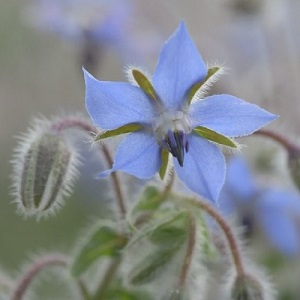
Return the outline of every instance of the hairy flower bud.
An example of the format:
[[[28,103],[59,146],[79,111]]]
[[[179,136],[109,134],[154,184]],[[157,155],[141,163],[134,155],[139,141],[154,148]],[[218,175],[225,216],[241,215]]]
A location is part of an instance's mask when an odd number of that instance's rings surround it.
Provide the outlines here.
[[[243,275],[245,276],[238,276],[235,281],[232,288],[231,293],[231,300],[265,300],[263,289],[263,288],[259,281],[257,280],[253,277],[248,275]]]
[[[38,121],[28,135],[23,135],[22,142],[16,152],[15,159],[13,160],[14,168],[13,184],[14,192],[19,211],[27,216],[35,215],[39,218],[53,213],[62,203],[63,198],[70,193],[73,180],[77,164],[77,156],[74,150],[61,133],[51,129],[51,122]]]

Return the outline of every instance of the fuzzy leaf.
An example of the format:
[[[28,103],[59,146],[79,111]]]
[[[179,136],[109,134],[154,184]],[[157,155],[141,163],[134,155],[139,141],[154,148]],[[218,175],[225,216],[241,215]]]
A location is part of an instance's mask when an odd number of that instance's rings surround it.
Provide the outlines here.
[[[222,145],[227,146],[233,148],[237,148],[237,145],[229,138],[212,130],[202,126],[197,126],[199,127],[194,128],[193,132],[202,137],[206,139]]]
[[[140,291],[136,291],[128,290],[124,288],[120,287],[116,287],[118,288],[113,288],[109,289],[105,295],[105,299],[108,300],[139,300],[141,299],[146,300],[150,300],[149,296],[144,292]]]
[[[154,253],[152,253],[146,257],[134,268],[130,277],[130,283],[134,285],[146,284],[150,282],[161,273],[165,271],[164,265],[165,266],[171,261],[173,257],[177,252],[178,248],[174,247],[173,249],[160,249]]]
[[[143,192],[140,199],[133,209],[133,213],[143,212],[147,212],[155,210],[161,203],[161,193],[158,188],[157,188],[153,186],[147,186]]]
[[[142,129],[142,125],[132,123],[134,124],[128,124],[120,127],[116,129],[106,131],[97,135],[94,140],[95,142],[103,139],[119,135],[136,131]]]
[[[107,225],[102,224],[89,238],[83,245],[80,251],[73,262],[71,269],[71,273],[75,276],[79,276],[89,267],[97,260],[104,256],[115,257],[119,256],[120,252],[127,243],[127,237],[118,233],[115,229]]]
[[[165,247],[171,248],[179,246],[183,243],[187,236],[187,227],[188,225],[187,220],[188,220],[186,212],[182,212],[176,215],[175,215],[173,219],[169,220],[155,228],[149,237],[151,241],[161,247]]]
[[[176,253],[180,250],[182,246],[185,246],[185,241],[188,235],[187,212],[185,211],[179,213],[156,227],[147,235],[149,239],[155,246],[150,254],[144,257],[132,271],[130,282],[135,285],[148,283],[164,272],[167,269],[164,267],[170,263]]]

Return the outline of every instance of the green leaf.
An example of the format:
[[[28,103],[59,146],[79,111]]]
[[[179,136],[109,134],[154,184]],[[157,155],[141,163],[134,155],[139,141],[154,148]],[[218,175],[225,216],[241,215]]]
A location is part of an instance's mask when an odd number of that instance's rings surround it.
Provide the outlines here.
[[[158,209],[162,202],[162,197],[161,193],[159,189],[153,186],[147,186],[142,194],[140,199],[137,203],[133,208],[131,212],[131,217],[129,218],[133,219],[134,226],[138,226],[147,222],[152,215],[155,210]]]
[[[71,273],[75,276],[79,276],[96,261],[102,257],[106,256],[111,257],[115,257],[119,256],[121,251],[127,243],[127,237],[118,233],[115,229],[107,225],[102,224],[89,238],[83,245],[77,256],[75,258],[71,267]]]
[[[215,258],[217,254],[216,255],[215,249],[215,245],[213,244],[213,240],[211,236],[209,227],[206,222],[203,216],[202,211],[197,208],[199,210],[194,212],[195,216],[196,221],[197,219],[197,224],[199,232],[201,232],[201,245],[202,253],[208,258]]]
[[[132,69],[132,74],[135,80],[141,89],[154,100],[158,101],[158,98],[153,86],[152,85],[150,81],[141,71],[136,69]]]
[[[215,74],[220,70],[220,67],[215,67],[208,69],[207,75],[204,80],[201,81],[194,84],[190,89],[188,97],[188,103],[190,104],[197,91]]]
[[[124,288],[120,287],[116,288],[113,288],[109,289],[105,295],[105,299],[108,300],[142,300],[140,299],[146,300],[150,300],[150,299],[147,293],[140,291],[136,291],[128,290]]]
[[[160,168],[159,173],[161,180],[163,180],[166,174],[168,164],[169,152],[164,148],[162,148],[161,159],[162,157],[162,163]]]
[[[137,203],[133,209],[133,214],[140,212],[150,212],[158,208],[161,203],[161,194],[160,190],[156,187],[152,186],[147,186],[143,192],[140,199]]]
[[[188,213],[184,211],[178,213],[157,226],[154,227],[146,236],[148,240],[154,244],[153,246],[152,252],[144,257],[133,270],[130,277],[130,282],[135,285],[148,283],[166,271],[165,266],[171,263],[174,256],[181,248],[185,246],[185,241],[188,235]]]
[[[136,131],[142,129],[142,126],[143,125],[131,123],[133,124],[128,124],[120,127],[116,129],[106,131],[97,135],[94,140],[94,141],[98,141],[103,139],[119,135]]]
[[[182,212],[174,216],[174,218],[156,227],[150,235],[149,238],[151,242],[161,247],[172,249],[177,247],[184,243],[188,233],[188,217],[187,212]]]
[[[165,271],[164,265],[165,266],[171,261],[173,257],[176,253],[178,249],[174,247],[173,249],[160,249],[154,253],[152,253],[144,258],[133,270],[130,276],[130,283],[134,285],[146,284],[150,282],[161,273]]]
[[[229,138],[212,130],[205,127],[199,126],[195,128],[194,127],[193,132],[202,137],[206,139],[214,142],[219,144],[234,148],[237,148],[237,145]]]

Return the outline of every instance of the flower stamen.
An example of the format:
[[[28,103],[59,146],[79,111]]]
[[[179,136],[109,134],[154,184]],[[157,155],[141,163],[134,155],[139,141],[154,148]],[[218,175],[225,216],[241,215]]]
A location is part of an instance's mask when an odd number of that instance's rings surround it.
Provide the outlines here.
[[[187,152],[188,148],[188,145],[185,133],[182,131],[174,131],[168,130],[167,136],[166,137],[162,142],[163,147],[170,152],[173,156],[177,158],[179,164],[182,168],[183,164],[185,151]]]
[[[191,132],[191,128],[190,121],[188,117],[184,112],[180,111],[165,111],[158,116],[155,123],[154,122],[153,130],[157,140],[160,145],[173,155],[173,157],[177,158],[179,164],[182,168],[184,159],[185,152],[188,152],[188,141],[186,135]]]

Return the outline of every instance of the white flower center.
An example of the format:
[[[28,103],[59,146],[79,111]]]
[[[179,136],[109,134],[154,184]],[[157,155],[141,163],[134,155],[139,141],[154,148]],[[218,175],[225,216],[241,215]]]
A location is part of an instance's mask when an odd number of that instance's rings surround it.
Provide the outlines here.
[[[188,134],[192,131],[191,128],[191,123],[189,118],[186,113],[185,113],[181,111],[165,111],[158,115],[158,116],[155,120],[153,127],[154,134],[156,138],[159,143],[167,136],[169,131],[176,132],[182,132],[186,134]]]
[[[192,131],[190,119],[187,114],[181,111],[165,111],[158,115],[153,124],[153,129],[154,135],[158,143],[168,151],[175,157],[176,157],[180,165],[183,166],[184,155],[188,150],[188,142],[185,136]]]

